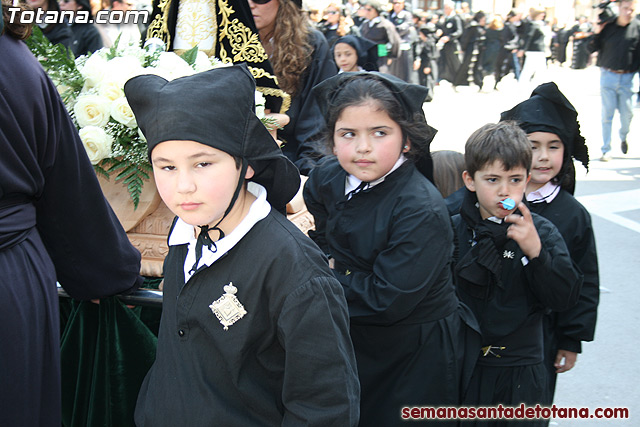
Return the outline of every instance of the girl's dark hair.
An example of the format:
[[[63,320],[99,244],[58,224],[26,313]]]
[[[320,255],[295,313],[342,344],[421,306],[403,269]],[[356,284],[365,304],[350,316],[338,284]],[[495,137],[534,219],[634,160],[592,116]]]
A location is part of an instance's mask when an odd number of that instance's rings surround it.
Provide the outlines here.
[[[510,170],[522,166],[529,173],[532,161],[531,145],[525,132],[513,121],[503,121],[496,124],[486,124],[474,132],[466,142],[464,153],[466,169],[470,176],[474,178],[475,172],[499,160],[503,165],[505,170]]]
[[[20,16],[24,10],[31,10],[22,3],[18,3],[15,7],[10,0],[2,0],[2,17],[4,21],[4,28],[2,34],[8,34],[19,40],[25,40],[31,35],[32,29],[32,24],[28,24],[22,23]],[[18,8],[21,10],[15,14],[13,22],[10,22],[10,17],[9,8]]]
[[[334,144],[333,134],[336,122],[347,107],[358,106],[371,102],[377,105],[381,111],[387,113],[392,120],[398,124],[402,132],[403,144],[410,140],[410,150],[405,154],[407,158],[415,162],[426,158],[430,159],[430,143],[436,131],[428,125],[422,111],[409,111],[396,95],[393,90],[379,79],[365,73],[346,80],[334,93],[329,101],[327,117],[327,126],[325,135],[329,150],[332,151]]]

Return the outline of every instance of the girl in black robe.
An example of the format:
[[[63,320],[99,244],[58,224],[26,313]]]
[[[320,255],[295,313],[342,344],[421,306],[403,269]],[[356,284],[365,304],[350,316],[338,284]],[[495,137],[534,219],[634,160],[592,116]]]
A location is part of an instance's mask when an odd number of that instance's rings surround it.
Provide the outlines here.
[[[585,277],[577,304],[568,310],[552,313],[545,317],[545,366],[549,372],[549,386],[545,404],[552,405],[557,375],[572,368],[581,350],[581,341],[593,341],[595,330],[599,297],[599,279],[597,253],[590,214],[573,196],[575,184],[575,171],[572,159],[579,160],[587,168],[589,160],[586,143],[580,132],[576,110],[558,89],[555,83],[547,83],[538,87],[529,99],[502,114],[502,120],[517,120],[521,128],[528,134],[533,146],[533,176],[527,187],[527,198],[531,210],[550,220],[562,234],[572,259]],[[555,162],[558,172],[553,176],[543,177],[534,181],[536,167],[548,168],[553,162],[553,156],[557,156]],[[534,136],[541,133],[551,137],[550,150]]]
[[[457,406],[477,355],[471,348],[479,346],[474,317],[455,295],[450,264],[453,250],[453,235],[448,213],[441,195],[429,179],[432,174],[429,145],[436,131],[427,125],[421,108],[427,88],[409,84],[393,76],[373,72],[369,73],[343,73],[322,83],[314,89],[328,122],[328,139],[338,157],[328,158],[311,173],[304,190],[304,199],[315,220],[315,230],[308,234],[331,259],[334,273],[344,288],[349,307],[351,337],[353,341],[361,386],[361,426],[403,426],[408,406]],[[342,149],[348,139],[354,144],[375,139],[374,144],[388,144],[391,137],[395,138],[390,150],[383,155],[377,149],[357,149],[363,163],[375,159],[372,165],[355,171],[351,158]],[[357,124],[375,114],[381,115],[363,125]],[[354,120],[345,119],[355,112]],[[383,163],[387,166],[374,169]]]
[[[140,269],[140,254],[130,243],[118,220],[102,194],[98,181],[75,127],[69,117],[54,85],[24,43],[16,37],[26,38],[30,30],[19,24],[19,16],[11,24],[8,20],[10,3],[3,1],[2,7],[6,28],[0,39],[0,161],[0,353],[0,426],[61,426],[60,330],[56,281],[74,298],[85,300],[99,298],[133,290],[141,284]]]

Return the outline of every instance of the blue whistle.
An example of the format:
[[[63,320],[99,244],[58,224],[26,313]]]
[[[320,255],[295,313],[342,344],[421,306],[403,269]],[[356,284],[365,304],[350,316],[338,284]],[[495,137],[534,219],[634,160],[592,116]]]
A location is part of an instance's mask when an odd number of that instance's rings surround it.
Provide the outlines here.
[[[515,202],[513,199],[509,198],[506,198],[500,202],[505,210],[511,210],[515,208]]]

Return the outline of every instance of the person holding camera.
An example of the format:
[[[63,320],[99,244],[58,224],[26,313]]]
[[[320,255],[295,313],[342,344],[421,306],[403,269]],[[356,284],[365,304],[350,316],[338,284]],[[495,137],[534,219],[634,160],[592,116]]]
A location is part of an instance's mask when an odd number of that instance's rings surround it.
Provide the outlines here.
[[[600,85],[601,91],[602,113],[601,119],[603,140],[601,161],[609,161],[611,157],[611,140],[612,122],[616,108],[620,115],[620,136],[622,153],[626,154],[628,150],[627,136],[633,115],[632,97],[633,93],[632,84],[633,77],[640,65],[640,20],[634,19],[636,0],[619,0],[619,14],[608,20],[603,18],[611,15],[607,13],[608,4],[597,6],[603,9],[600,20],[594,30],[595,35],[590,42],[588,48],[590,52],[598,52],[597,63],[601,70]]]

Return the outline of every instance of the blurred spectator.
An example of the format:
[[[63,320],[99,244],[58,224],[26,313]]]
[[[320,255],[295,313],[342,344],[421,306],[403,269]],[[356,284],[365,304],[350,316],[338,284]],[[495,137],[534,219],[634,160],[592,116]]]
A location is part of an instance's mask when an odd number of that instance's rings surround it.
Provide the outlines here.
[[[502,48],[502,32],[504,28],[503,18],[499,15],[494,15],[486,29],[486,34],[485,49],[483,57],[483,70],[486,75],[493,74],[495,70],[496,61],[499,53]]]
[[[364,18],[366,19],[360,27],[361,36],[375,43],[378,47],[378,67],[380,72],[389,73],[389,65],[392,58],[398,58],[401,40],[395,27],[392,23],[381,15],[383,11],[382,4],[377,0],[367,0],[363,2]]]
[[[486,15],[481,11],[476,13],[460,39],[460,46],[464,53],[463,61],[457,71],[453,84],[455,86],[467,86],[472,82],[482,90],[483,85],[484,73],[482,67],[483,59],[483,55],[485,48],[485,33]]]
[[[141,38],[141,34],[137,24],[128,19],[129,15],[128,12],[133,10],[133,0],[111,0],[111,9],[110,23],[105,25],[105,30],[111,44],[115,43],[116,39],[120,36],[119,45],[123,46],[127,44],[136,44],[140,42]]]
[[[455,13],[453,0],[445,0],[443,7],[444,12],[443,19],[443,32],[438,41],[440,51],[439,68],[439,80],[447,80],[453,83],[455,79],[456,73],[461,64],[459,54],[460,50],[459,39],[462,35],[464,31],[464,24],[462,18]]]
[[[333,47],[337,39],[348,34],[349,29],[345,18],[342,12],[342,7],[336,3],[330,3],[325,9],[323,19],[318,27],[318,28],[324,35],[327,40],[329,47]]]
[[[71,48],[75,57],[94,52],[103,47],[103,42],[100,33],[95,25],[91,22],[72,22],[70,26],[73,34]],[[91,6],[88,0],[59,0],[59,6],[61,10],[67,11],[71,11],[75,14],[79,11],[87,11],[91,20],[93,20],[93,15],[91,11]]]
[[[415,83],[414,74],[412,64],[412,56],[411,47],[413,43],[417,38],[417,33],[413,23],[413,17],[411,13],[405,9],[405,4],[404,0],[393,0],[393,8],[389,16],[389,20],[395,27],[401,41],[400,44],[398,57],[393,59],[389,67],[389,73],[409,83]]]
[[[437,78],[439,52],[436,46],[436,35],[437,29],[434,23],[428,23],[420,26],[419,33],[419,40],[414,47],[414,68],[417,72],[418,76],[419,84],[426,87],[429,91],[425,100],[427,102],[432,101],[434,96],[434,89]]]
[[[588,20],[587,16],[580,16],[577,23],[572,29],[573,51],[571,69],[583,69],[587,67],[589,61],[590,53],[588,49],[588,42],[593,33],[593,25]]]
[[[47,39],[53,44],[62,44],[66,47],[70,48],[73,40],[73,34],[71,28],[67,25],[63,23],[52,22],[47,24],[43,23],[41,24],[37,24]],[[60,11],[60,8],[56,0],[26,0],[26,4],[36,11],[40,9],[46,12],[50,11],[55,13]]]

